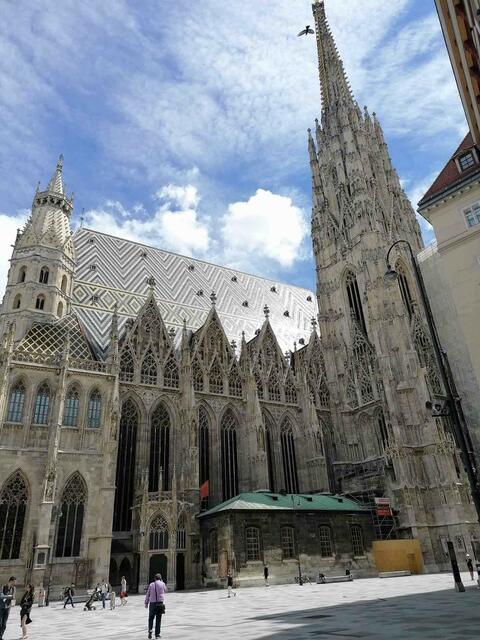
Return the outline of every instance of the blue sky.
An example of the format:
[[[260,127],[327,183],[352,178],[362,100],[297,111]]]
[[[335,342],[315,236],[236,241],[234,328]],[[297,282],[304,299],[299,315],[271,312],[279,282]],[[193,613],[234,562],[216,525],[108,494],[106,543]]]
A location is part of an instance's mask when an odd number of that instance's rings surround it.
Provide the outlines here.
[[[60,152],[65,155],[64,176],[69,190],[75,192],[74,226],[78,225],[82,211],[87,226],[313,289],[315,274],[309,241],[310,181],[305,131],[321,112],[314,38],[296,38],[296,33],[312,20],[309,0],[174,1],[75,0],[3,0],[0,27],[0,124],[2,132],[0,198],[1,254],[0,281],[2,289],[15,229],[23,223],[38,180],[45,186]],[[376,112],[384,129],[390,152],[407,193],[416,203],[466,132],[466,124],[432,0],[326,0],[327,15],[358,102]],[[433,237],[424,223],[425,241]]]

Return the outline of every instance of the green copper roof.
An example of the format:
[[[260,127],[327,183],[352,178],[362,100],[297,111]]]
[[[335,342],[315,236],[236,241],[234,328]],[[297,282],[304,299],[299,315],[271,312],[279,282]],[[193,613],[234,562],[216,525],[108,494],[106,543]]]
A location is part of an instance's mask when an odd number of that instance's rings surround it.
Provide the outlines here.
[[[264,492],[250,492],[248,493],[242,493],[200,514],[199,517],[202,517],[225,511],[248,510],[284,510],[309,511],[332,511],[365,512],[369,510],[350,499],[341,496],[320,494],[283,494]]]

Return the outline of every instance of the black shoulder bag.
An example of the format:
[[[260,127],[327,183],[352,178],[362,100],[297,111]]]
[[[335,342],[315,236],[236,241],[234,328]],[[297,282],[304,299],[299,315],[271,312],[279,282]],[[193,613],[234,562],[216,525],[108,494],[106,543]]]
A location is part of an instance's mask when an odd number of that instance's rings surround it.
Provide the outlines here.
[[[156,580],[155,582],[155,591],[157,600],[155,609],[155,613],[157,614],[164,615],[165,613],[165,606],[164,602],[160,602],[158,599],[157,590]]]

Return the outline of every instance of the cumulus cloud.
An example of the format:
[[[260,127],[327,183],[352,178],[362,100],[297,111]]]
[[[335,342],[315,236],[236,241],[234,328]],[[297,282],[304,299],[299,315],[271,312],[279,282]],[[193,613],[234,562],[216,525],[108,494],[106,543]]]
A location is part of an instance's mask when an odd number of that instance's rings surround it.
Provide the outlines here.
[[[21,211],[16,215],[10,216],[6,214],[0,214],[0,227],[1,231],[0,238],[0,295],[3,295],[7,281],[7,277],[9,266],[9,261],[12,251],[12,246],[15,241],[17,229],[22,228],[27,219],[29,211]]]
[[[228,262],[247,266],[260,260],[272,260],[284,267],[291,267],[295,261],[301,257],[302,244],[307,234],[307,227],[302,210],[295,206],[290,197],[279,195],[263,189],[257,189],[256,193],[246,201],[231,203],[222,222],[223,251]]]

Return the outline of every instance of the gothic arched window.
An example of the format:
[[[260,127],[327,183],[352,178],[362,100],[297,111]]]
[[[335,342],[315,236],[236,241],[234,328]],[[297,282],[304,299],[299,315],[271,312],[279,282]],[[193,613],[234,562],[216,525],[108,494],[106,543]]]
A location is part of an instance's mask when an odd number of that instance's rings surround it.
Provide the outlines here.
[[[222,471],[222,481],[223,499],[224,501],[238,495],[238,479],[237,456],[237,421],[232,411],[228,408],[221,419],[221,449]]]
[[[290,559],[295,557],[295,534],[294,527],[286,526],[281,529],[282,555],[283,559]]]
[[[206,409],[202,406],[200,406],[198,412],[199,445],[199,476],[200,486],[204,483],[209,480],[209,458],[210,454],[209,449],[209,439],[210,421]]]
[[[43,310],[45,305],[45,296],[43,295],[38,295],[36,299],[35,308],[38,310]]]
[[[261,545],[260,532],[259,528],[255,527],[247,527],[245,533],[246,555],[246,561],[259,561],[261,558]]]
[[[21,472],[18,471],[7,479],[0,494],[0,560],[12,560],[20,558],[20,554],[26,511],[28,500],[28,491],[27,484]]]
[[[100,425],[101,414],[102,404],[102,398],[100,393],[98,389],[94,389],[90,394],[88,404],[88,410],[87,421],[88,427],[94,428],[98,428]]]
[[[367,334],[365,320],[358,283],[355,275],[351,270],[346,274],[345,285],[350,313],[364,334]]]
[[[269,400],[280,402],[281,398],[280,386],[279,383],[276,371],[272,368],[268,382],[268,394]]]
[[[281,445],[283,466],[285,486],[286,493],[298,493],[298,481],[297,468],[294,436],[292,426],[288,418],[284,420],[281,429]]]
[[[13,309],[16,310],[20,309],[21,305],[21,295],[19,294],[17,294],[14,299],[13,304]]]
[[[193,386],[195,391],[203,391],[204,387],[203,376],[203,372],[200,364],[197,358],[195,358],[192,364],[192,368]]]
[[[49,269],[46,267],[42,267],[40,271],[39,282],[43,284],[48,284],[49,276]]]
[[[160,514],[153,519],[150,527],[149,540],[149,550],[166,550],[169,546],[169,533],[167,521],[164,516]]]
[[[79,400],[80,398],[78,389],[75,387],[71,387],[67,392],[65,399],[63,421],[63,426],[76,427],[78,423],[79,405]]]
[[[179,388],[179,372],[177,363],[173,354],[167,359],[164,369],[164,386],[171,388]]]
[[[76,557],[80,555],[80,551],[85,505],[87,498],[87,490],[86,485],[81,475],[77,472],[72,475],[68,481],[64,489],[61,500],[60,511],[60,517],[58,523],[56,549],[55,553],[56,557]]]
[[[264,414],[265,430],[265,447],[267,467],[268,479],[269,491],[274,492],[275,490],[275,458],[273,441],[273,432],[272,427],[267,418]]]
[[[25,387],[23,381],[19,381],[11,388],[9,399],[7,417],[7,421],[20,423],[23,419],[23,413],[25,401]]]
[[[239,372],[235,364],[230,371],[229,382],[229,391],[230,395],[238,397],[242,397],[243,390],[242,387],[242,383]]]
[[[133,504],[137,432],[139,420],[138,409],[132,400],[127,399],[122,407],[119,429],[116,475],[116,488],[114,508],[113,531],[131,531],[131,508]]]
[[[177,537],[176,544],[177,550],[186,550],[186,527],[184,519],[180,518],[178,522],[177,529]]]
[[[134,362],[133,357],[130,350],[128,348],[123,351],[120,360],[120,379],[126,382],[131,382],[134,378]]]
[[[297,404],[297,394],[296,390],[295,385],[291,377],[292,376],[288,376],[287,381],[285,387],[285,399],[287,403],[292,404]]]
[[[408,314],[409,318],[411,318],[413,314],[414,310],[414,301],[412,296],[409,282],[409,278],[405,267],[401,261],[398,261],[395,268],[398,278],[398,282],[402,299]]]
[[[22,266],[19,272],[17,283],[24,283],[26,280],[27,267],[26,266]]]
[[[141,367],[140,375],[140,379],[141,383],[146,384],[150,384],[154,385],[157,381],[157,364],[154,356],[150,348],[143,359]]]
[[[48,424],[50,414],[51,394],[49,386],[45,383],[38,388],[35,402],[33,416],[33,423],[39,425],[44,425]]]
[[[61,289],[62,293],[66,293],[68,281],[66,274],[62,276],[61,285]]]
[[[160,490],[166,491],[169,490],[169,459],[170,437],[170,416],[168,411],[164,404],[159,404],[153,413],[151,419],[150,446],[149,483],[149,491],[154,492]],[[162,475],[162,485],[159,487],[160,471]]]
[[[355,556],[364,556],[364,546],[363,533],[362,528],[358,525],[351,525],[350,530],[352,546],[353,554]]]
[[[259,373],[256,371],[254,375],[257,388],[257,392],[259,400],[264,398],[264,396],[263,382]]]
[[[61,302],[59,302],[57,306],[57,315],[60,319],[63,315],[63,303]]]
[[[211,393],[223,394],[223,374],[217,359],[215,359],[209,371],[209,389]]]
[[[388,445],[388,432],[386,423],[383,412],[380,410],[376,416],[376,420],[379,439],[382,444],[384,450]]]
[[[320,551],[320,557],[331,557],[333,554],[332,535],[330,526],[326,525],[319,526],[318,536]]]

